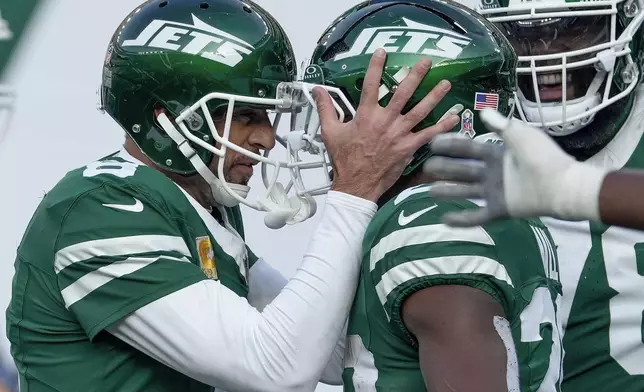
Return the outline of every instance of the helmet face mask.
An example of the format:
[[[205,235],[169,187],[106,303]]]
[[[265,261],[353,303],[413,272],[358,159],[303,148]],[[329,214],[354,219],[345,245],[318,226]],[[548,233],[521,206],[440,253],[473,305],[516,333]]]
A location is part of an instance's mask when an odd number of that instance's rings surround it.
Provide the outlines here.
[[[294,56],[290,41],[277,21],[260,7],[250,1],[232,0],[199,0],[170,1],[152,0],[141,5],[126,17],[113,36],[107,51],[103,72],[103,80],[99,93],[99,107],[116,120],[150,160],[163,170],[185,176],[200,175],[211,187],[215,201],[221,205],[230,207],[240,204],[268,213],[265,222],[272,228],[306,219],[315,213],[315,201],[308,195],[289,197],[275,175],[267,181],[267,192],[252,199],[248,198],[249,187],[226,180],[225,157],[230,150],[275,169],[278,174],[280,169],[295,170],[299,165],[288,160],[278,160],[236,144],[231,141],[235,110],[244,107],[258,108],[276,114],[275,130],[282,115],[297,109],[286,95],[278,96],[281,87],[292,83],[296,75]],[[213,119],[215,113],[225,112],[224,120]],[[217,158],[217,168],[211,172],[209,164]],[[167,110],[160,113],[155,109],[160,106]]]
[[[641,40],[640,26],[644,18],[643,3],[638,0],[603,0],[591,2],[572,2],[564,0],[551,0],[540,2],[520,2],[512,0],[484,0],[474,8],[500,28],[507,36],[518,54],[517,80],[518,84],[517,115],[525,122],[544,129],[553,136],[566,136],[578,131],[592,122],[597,112],[617,102],[632,92],[639,80],[639,58],[633,54],[638,52]]]
[[[231,196],[232,200],[217,200],[223,204],[233,205],[239,202],[260,211],[275,211],[282,210],[286,214],[289,208],[298,212],[285,223],[295,223],[307,219],[315,213],[315,201],[310,197],[317,194],[314,189],[306,189],[301,176],[302,171],[312,167],[327,167],[327,161],[311,162],[300,159],[299,150],[306,151],[310,147],[304,143],[305,138],[294,138],[295,134],[289,134],[286,139],[277,135],[277,129],[283,114],[290,114],[293,119],[297,111],[303,110],[305,103],[293,99],[297,83],[283,82],[278,85],[276,98],[263,98],[236,96],[220,93],[210,93],[182,112],[174,121],[180,133],[187,141],[208,151],[218,158],[217,169],[212,177],[209,168],[203,167],[196,160],[197,155],[186,152],[190,159],[195,161],[194,165],[198,172],[209,182],[218,182],[227,195]],[[286,161],[269,157],[270,149],[258,154],[234,143],[230,140],[235,108],[245,107],[260,107],[275,115],[272,126],[277,142],[286,147],[288,152]],[[246,197],[249,188],[238,184],[227,182],[224,163],[229,149],[260,163],[263,182],[266,188],[264,195],[250,201]],[[227,106],[223,107],[224,111],[223,126],[217,129],[209,103],[227,101]],[[214,143],[205,140],[191,131],[190,124],[204,122]],[[287,171],[291,177],[289,184],[283,186],[279,181],[279,176],[282,171]],[[167,123],[163,128],[172,136],[175,131]],[[313,141],[320,150],[325,151],[323,144],[319,141]],[[303,144],[302,148],[294,149],[293,144]],[[295,199],[287,196],[292,190],[295,194]],[[269,176],[269,166],[272,170]]]
[[[330,86],[318,85],[302,81],[282,85],[278,95],[291,104],[292,108],[290,115],[290,131],[283,137],[278,137],[280,145],[284,148],[287,159],[287,168],[290,173],[291,180],[285,188],[286,192],[293,190],[297,197],[322,195],[330,190],[332,179],[331,162],[320,134],[320,121],[312,91],[315,86],[322,87],[330,95],[340,121],[349,121],[355,114],[355,110],[348,98],[337,88]],[[272,176],[267,173],[267,165],[262,161],[262,176],[266,187],[270,189],[271,179],[279,173],[274,172]],[[306,174],[312,171],[319,173],[316,177]]]

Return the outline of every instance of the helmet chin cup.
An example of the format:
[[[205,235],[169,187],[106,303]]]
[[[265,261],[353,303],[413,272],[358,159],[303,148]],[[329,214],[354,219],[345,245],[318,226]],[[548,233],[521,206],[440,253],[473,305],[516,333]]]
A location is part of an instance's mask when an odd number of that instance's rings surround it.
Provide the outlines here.
[[[313,216],[317,210],[317,206],[315,201],[310,195],[289,197],[281,183],[275,183],[269,194],[270,200],[267,199],[261,202],[267,211],[264,220],[265,225],[272,229],[278,229],[283,227],[287,224],[292,225],[303,221]]]
[[[290,218],[292,214],[292,211],[284,210],[274,210],[266,213],[264,220],[265,225],[269,228],[274,229],[279,229],[285,226],[286,223]]]
[[[221,205],[227,207],[233,207],[239,205],[240,201],[236,198],[225,188],[220,180],[216,177],[212,176],[208,182],[209,182],[213,196],[216,202]],[[243,185],[237,184],[233,184],[229,183],[228,187],[240,197],[244,199],[247,197],[250,187]]]

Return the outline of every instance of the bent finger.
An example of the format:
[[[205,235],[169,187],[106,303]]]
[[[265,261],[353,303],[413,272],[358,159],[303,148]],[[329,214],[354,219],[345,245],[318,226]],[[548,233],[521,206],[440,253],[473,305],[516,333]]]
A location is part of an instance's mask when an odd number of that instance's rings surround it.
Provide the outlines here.
[[[484,192],[484,188],[479,184],[468,184],[456,182],[457,183],[437,182],[430,187],[429,192],[430,196],[440,199],[454,200],[471,199],[479,199],[483,198]]]
[[[493,153],[495,149],[502,148],[496,145],[481,143],[469,138],[461,136],[455,133],[437,135],[433,140],[430,147],[434,154],[458,158],[484,160]]]
[[[458,212],[454,211],[445,213],[442,218],[442,222],[453,227],[465,227],[480,226],[496,219],[487,208],[481,208],[477,209],[463,210]]]
[[[476,182],[482,182],[485,174],[485,164],[480,161],[451,158],[436,156],[432,156],[423,165],[423,172],[429,175],[436,179],[450,181],[455,181],[471,183]]]

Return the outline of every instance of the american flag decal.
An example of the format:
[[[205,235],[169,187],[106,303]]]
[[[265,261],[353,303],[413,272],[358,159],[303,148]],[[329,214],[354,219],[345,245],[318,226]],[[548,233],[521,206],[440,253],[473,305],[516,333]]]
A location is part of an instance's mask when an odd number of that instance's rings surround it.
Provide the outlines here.
[[[476,92],[475,97],[474,110],[481,110],[489,108],[496,110],[498,109],[498,94],[484,93]]]

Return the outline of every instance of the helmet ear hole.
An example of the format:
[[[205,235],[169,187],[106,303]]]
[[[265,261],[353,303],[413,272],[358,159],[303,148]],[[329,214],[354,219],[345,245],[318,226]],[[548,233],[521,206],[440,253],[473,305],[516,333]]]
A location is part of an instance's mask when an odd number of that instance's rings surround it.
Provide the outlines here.
[[[166,115],[168,112],[164,105],[159,102],[157,102],[153,105],[153,109],[155,113],[159,114],[162,112],[166,112]]]
[[[355,87],[358,91],[362,91],[363,84],[364,82],[364,78],[358,78],[355,83]]]
[[[162,129],[162,128],[158,122],[157,119],[160,114],[165,113],[168,118],[172,121],[174,121],[174,118],[168,109],[161,104],[161,103],[158,102],[154,104],[153,109],[154,121],[157,126]]]
[[[162,8],[168,5],[168,1],[164,1],[159,4],[159,8]]]
[[[209,4],[205,2],[203,2],[200,4],[200,8],[203,9],[207,9],[209,8]]]

